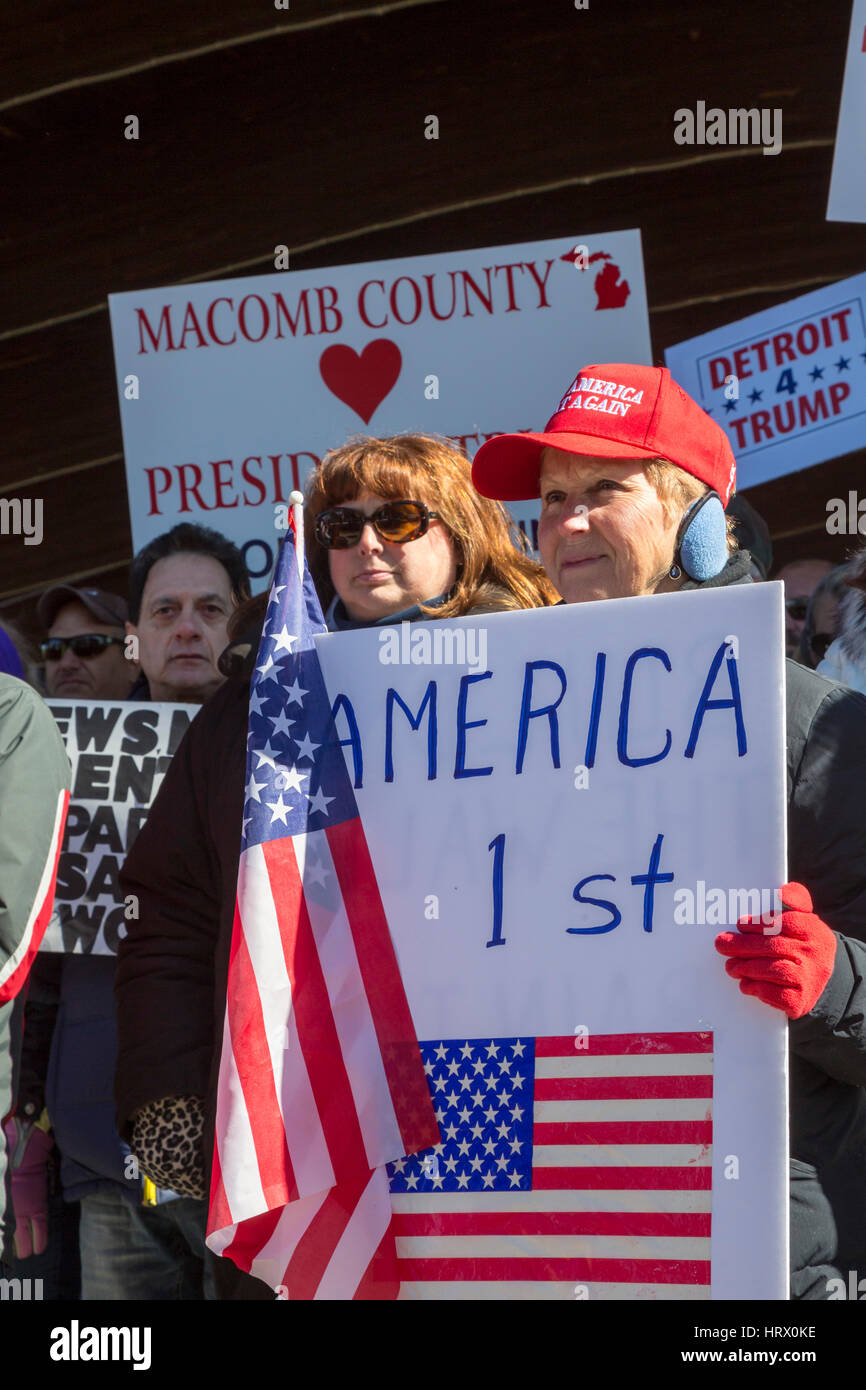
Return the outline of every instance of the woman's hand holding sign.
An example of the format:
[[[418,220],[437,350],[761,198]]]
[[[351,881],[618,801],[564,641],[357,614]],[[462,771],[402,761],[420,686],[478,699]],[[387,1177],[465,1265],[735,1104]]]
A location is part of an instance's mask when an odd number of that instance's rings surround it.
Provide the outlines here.
[[[832,930],[813,912],[811,896],[801,883],[788,883],[779,891],[785,910],[776,915],[771,927],[763,926],[761,917],[745,916],[738,921],[736,932],[723,932],[715,939],[716,950],[730,958],[726,963],[727,973],[740,981],[740,989],[783,1011],[790,1019],[797,1019],[809,1013],[817,1002],[832,974],[838,940]]]

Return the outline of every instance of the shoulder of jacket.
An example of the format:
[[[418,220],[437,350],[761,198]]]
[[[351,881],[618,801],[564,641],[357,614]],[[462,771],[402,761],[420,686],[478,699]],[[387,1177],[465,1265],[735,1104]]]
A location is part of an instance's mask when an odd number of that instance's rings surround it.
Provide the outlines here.
[[[0,758],[5,759],[17,754],[32,762],[34,770],[39,769],[40,775],[56,774],[60,784],[70,786],[70,763],[60,732],[52,712],[41,695],[23,680],[0,673]]]
[[[203,705],[193,719],[184,737],[190,739],[193,744],[203,744],[212,748],[214,740],[241,727],[245,740],[249,710],[250,688],[248,683],[240,679],[227,679],[220,687]]]
[[[27,683],[16,677],[0,672],[0,720],[10,717],[26,722],[34,718],[46,728],[53,728],[59,734],[52,714],[43,697]],[[0,727],[0,738],[4,737]]]
[[[44,703],[43,699],[35,689],[20,678],[4,673],[0,673],[0,707],[5,707],[10,703],[20,700]]]
[[[789,658],[785,661],[787,703],[790,716],[792,711],[801,715],[808,715],[810,722],[826,703],[828,709],[836,704],[841,708],[850,708],[853,714],[860,718],[866,711],[866,698],[847,684],[813,670]]]
[[[854,759],[860,761],[862,748],[866,747],[866,697],[848,686],[819,674],[788,658],[786,662],[786,734],[789,758],[789,768],[795,775],[805,754],[810,737],[823,724],[823,737],[845,744]]]

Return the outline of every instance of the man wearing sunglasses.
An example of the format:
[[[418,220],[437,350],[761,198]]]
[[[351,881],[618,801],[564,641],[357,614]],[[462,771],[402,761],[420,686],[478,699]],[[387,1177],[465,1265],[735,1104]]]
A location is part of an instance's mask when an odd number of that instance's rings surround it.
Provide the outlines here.
[[[773,578],[783,582],[785,590],[785,627],[786,655],[793,660],[799,660],[801,640],[810,597],[820,581],[833,569],[832,562],[822,559],[806,558],[790,562],[776,571]]]
[[[77,589],[64,584],[48,590],[39,600],[38,615],[48,634],[40,647],[46,691],[51,698],[125,700],[139,674],[139,664],[125,657],[125,625],[128,615],[126,601],[117,595],[97,589]]]
[[[210,1281],[204,1265],[205,1203],[159,1191],[156,1205],[142,1205],[142,1178],[115,1129],[112,1091],[116,1041],[113,988],[116,962],[110,955],[47,956],[36,973],[42,1007],[40,1043],[32,1034],[28,1057],[33,1093],[26,1097],[37,1116],[46,1102],[61,1153],[61,1174],[65,1209],[51,1211],[47,1238],[66,1243],[67,1212],[78,1215],[82,1299],[122,1299],[201,1298]],[[182,524],[144,547],[134,558],[130,573],[130,603],[105,591],[58,586],[42,596],[38,612],[49,633],[41,646],[48,694],[60,699],[181,701],[199,705],[224,681],[215,664],[227,641],[226,623],[237,602],[249,595],[249,577],[240,552],[216,531]],[[134,638],[141,663],[125,656]]]

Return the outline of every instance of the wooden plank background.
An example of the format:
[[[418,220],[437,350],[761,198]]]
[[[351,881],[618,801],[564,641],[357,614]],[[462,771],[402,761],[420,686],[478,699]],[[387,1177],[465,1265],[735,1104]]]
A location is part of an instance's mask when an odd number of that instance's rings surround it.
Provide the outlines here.
[[[43,498],[45,536],[39,547],[1,535],[0,608],[32,627],[35,593],[58,580],[89,581],[124,592],[131,544],[107,303],[108,292],[268,270],[277,244],[289,245],[292,269],[637,227],[642,229],[654,357],[661,364],[665,346],[866,268],[866,227],[824,220],[850,11],[846,3],[824,5],[751,0],[749,5],[591,2],[584,11],[565,0],[406,0],[390,4],[295,0],[287,10],[261,0],[177,1],[33,0],[6,21],[9,37],[0,57],[0,137],[4,154],[4,214],[0,246],[4,310],[0,324],[0,495]],[[857,540],[826,535],[826,501],[864,484],[866,449],[748,491],[770,525],[779,562],[807,552],[841,560]],[[674,110],[702,101],[723,107],[781,107],[784,145],[774,158],[753,147],[679,147],[673,142]],[[141,122],[138,142],[124,139],[124,118],[133,113]],[[439,141],[423,139],[427,114],[440,118]]]

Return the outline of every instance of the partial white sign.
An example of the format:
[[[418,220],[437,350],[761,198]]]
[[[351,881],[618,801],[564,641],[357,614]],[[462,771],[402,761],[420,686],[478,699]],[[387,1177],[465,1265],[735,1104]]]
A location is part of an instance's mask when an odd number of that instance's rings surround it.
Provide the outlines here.
[[[827,213],[827,220],[866,222],[866,0],[854,0],[852,14]]]
[[[866,274],[862,273],[666,349],[666,364],[677,381],[726,430],[737,461],[737,488],[743,489],[862,448],[866,440]]]
[[[134,548],[184,520],[216,527],[241,546],[259,589],[270,574],[278,532],[286,529],[288,497],[326,451],[358,433],[384,435],[421,430],[447,436],[470,454],[493,433],[542,428],[576,370],[586,363],[614,361],[652,362],[639,231],[610,233],[253,277],[111,295],[110,304]],[[538,508],[517,506],[513,514],[527,524]]]

